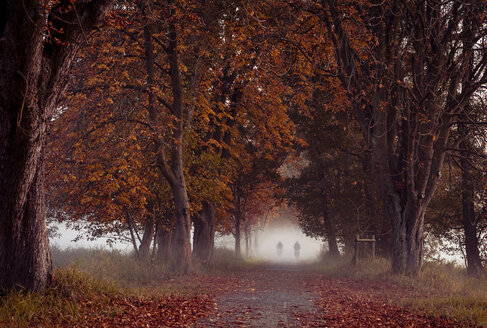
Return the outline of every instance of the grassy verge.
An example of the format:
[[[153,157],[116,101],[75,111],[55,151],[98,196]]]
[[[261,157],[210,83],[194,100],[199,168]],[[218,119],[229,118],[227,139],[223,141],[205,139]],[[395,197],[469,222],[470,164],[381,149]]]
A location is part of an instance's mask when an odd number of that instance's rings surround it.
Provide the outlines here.
[[[53,247],[52,252],[53,263],[54,267],[75,267],[80,271],[85,272],[98,279],[111,281],[123,286],[130,287],[139,287],[145,285],[150,285],[173,277],[168,264],[142,264],[138,262],[133,254],[121,252],[116,250],[110,250],[99,248],[95,248],[89,249],[85,248],[81,248],[61,250],[57,248]]]
[[[87,274],[71,268],[64,268],[54,270],[55,280],[50,289],[40,292],[35,292],[20,290],[14,291],[0,298],[0,327],[52,327],[75,326],[81,323],[90,313],[89,309],[94,306],[101,311],[101,315],[109,316],[118,310],[110,304],[110,299],[120,294],[118,287],[112,283],[96,279]]]
[[[465,269],[452,263],[428,262],[424,264],[422,272],[415,278],[392,274],[390,261],[382,258],[377,258],[373,261],[365,261],[354,267],[350,266],[350,261],[342,261],[314,266],[329,275],[337,277],[344,277],[356,280],[363,279],[378,281],[390,281],[411,287],[417,291],[415,297],[407,296],[401,301],[402,304],[420,309],[434,316],[441,317],[450,317],[475,326],[485,326],[487,322],[487,278],[475,279],[467,276]]]

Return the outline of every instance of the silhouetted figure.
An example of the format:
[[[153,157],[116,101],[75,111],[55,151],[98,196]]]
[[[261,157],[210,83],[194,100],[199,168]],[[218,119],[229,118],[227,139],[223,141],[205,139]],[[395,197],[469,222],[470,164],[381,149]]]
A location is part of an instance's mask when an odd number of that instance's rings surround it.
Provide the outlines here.
[[[280,240],[277,244],[277,254],[278,256],[282,256],[283,246],[282,242]]]
[[[301,247],[298,241],[296,241],[296,243],[294,245],[294,252],[296,259],[299,258],[300,254],[300,249]]]

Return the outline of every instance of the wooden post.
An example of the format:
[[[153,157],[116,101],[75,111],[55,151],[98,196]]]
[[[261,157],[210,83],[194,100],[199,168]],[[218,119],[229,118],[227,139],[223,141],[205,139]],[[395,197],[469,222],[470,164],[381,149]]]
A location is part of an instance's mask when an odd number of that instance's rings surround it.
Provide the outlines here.
[[[359,235],[357,235],[355,241],[355,249],[353,261],[353,265],[357,265],[358,264],[359,250],[359,243],[363,242],[364,243],[371,243],[371,253],[372,261],[375,260],[375,244],[376,240],[375,239],[375,234],[374,236],[373,234],[371,238],[365,238],[361,239]]]

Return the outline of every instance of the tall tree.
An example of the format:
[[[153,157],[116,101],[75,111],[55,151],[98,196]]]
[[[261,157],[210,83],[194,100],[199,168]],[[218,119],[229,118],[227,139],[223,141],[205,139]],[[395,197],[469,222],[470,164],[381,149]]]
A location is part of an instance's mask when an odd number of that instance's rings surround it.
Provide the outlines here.
[[[51,118],[69,79],[69,70],[80,44],[91,30],[102,22],[113,1],[109,0],[77,1],[60,1],[54,4],[49,1],[12,1],[3,1],[0,10],[6,13],[7,20],[0,25],[0,117],[0,287],[8,289],[21,285],[27,288],[39,289],[45,287],[49,280],[51,264],[45,221],[44,170],[44,148]]]

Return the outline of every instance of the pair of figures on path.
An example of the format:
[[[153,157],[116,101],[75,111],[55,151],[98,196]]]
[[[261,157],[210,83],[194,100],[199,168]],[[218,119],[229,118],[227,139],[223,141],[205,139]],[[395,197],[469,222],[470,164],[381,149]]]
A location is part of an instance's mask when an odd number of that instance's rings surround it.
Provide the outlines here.
[[[294,253],[296,258],[299,258],[300,253],[300,249],[301,247],[298,241],[296,241],[296,242],[294,245]],[[278,256],[282,256],[283,246],[282,242],[280,240],[277,244],[277,254]]]

